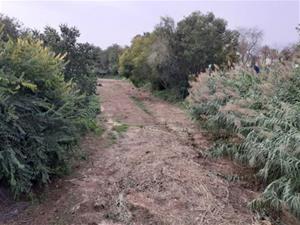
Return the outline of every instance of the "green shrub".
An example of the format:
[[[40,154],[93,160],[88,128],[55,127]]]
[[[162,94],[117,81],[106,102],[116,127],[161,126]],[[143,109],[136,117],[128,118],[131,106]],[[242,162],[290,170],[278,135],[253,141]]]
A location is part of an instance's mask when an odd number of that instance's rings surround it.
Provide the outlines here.
[[[32,31],[32,37],[38,40],[42,40],[45,47],[49,47],[51,50],[57,54],[65,54],[64,59],[66,63],[63,69],[64,77],[65,81],[69,81],[71,80],[75,83],[77,88],[83,93],[87,95],[94,95],[96,91],[97,70],[99,66],[101,59],[101,52],[102,52],[100,48],[88,43],[78,43],[78,39],[80,36],[80,31],[75,27],[71,27],[65,24],[61,24],[58,31],[52,27],[46,26],[43,33],[41,33],[38,31]]]
[[[65,63],[62,55],[55,55],[39,41],[28,39],[19,39],[15,42],[11,40],[5,43],[0,43],[0,121],[0,180],[9,187],[16,197],[23,193],[30,192],[33,184],[43,185],[49,182],[50,176],[62,174],[68,167],[68,162],[74,152],[73,147],[76,143],[80,134],[86,130],[95,128],[95,116],[99,108],[95,100],[90,101],[91,96],[80,95],[72,82],[65,82],[63,71]]]
[[[300,115],[300,95],[299,91],[300,83],[300,71],[278,65],[268,74],[261,73],[257,75],[248,70],[238,69],[227,73],[208,75],[203,73],[193,85],[189,99],[191,112],[194,118],[203,122],[205,127],[217,136],[226,139],[212,149],[213,156],[225,155],[257,169],[257,176],[264,181],[266,187],[260,198],[253,201],[251,205],[254,209],[261,209],[270,208],[278,210],[286,208],[300,219]]]

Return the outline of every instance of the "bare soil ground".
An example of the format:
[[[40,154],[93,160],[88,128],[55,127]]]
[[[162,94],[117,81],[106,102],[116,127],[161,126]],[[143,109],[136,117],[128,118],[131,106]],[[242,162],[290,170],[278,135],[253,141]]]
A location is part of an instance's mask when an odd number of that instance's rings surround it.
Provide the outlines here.
[[[205,133],[195,126],[184,111],[178,107],[157,99],[147,93],[136,89],[128,81],[108,80],[98,80],[102,85],[98,90],[101,100],[102,112],[99,119],[106,130],[103,135],[88,135],[82,142],[81,148],[88,153],[88,160],[78,162],[75,170],[71,175],[55,181],[48,189],[39,202],[35,202],[25,207],[18,205],[2,208],[7,210],[2,212],[2,224],[23,225],[77,225],[81,224],[96,225],[168,225],[192,225],[201,224],[205,225],[246,224],[271,224],[266,221],[258,221],[247,207],[247,203],[258,194],[248,188],[243,182],[230,180],[244,168],[225,160],[214,160],[203,157],[201,153],[207,149],[210,143]]]

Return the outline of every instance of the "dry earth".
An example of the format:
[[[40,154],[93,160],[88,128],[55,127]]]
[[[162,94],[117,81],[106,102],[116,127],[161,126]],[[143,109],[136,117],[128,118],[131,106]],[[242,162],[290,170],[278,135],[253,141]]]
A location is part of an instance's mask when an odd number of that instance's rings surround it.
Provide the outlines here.
[[[81,224],[96,225],[160,225],[164,224],[181,225],[192,225],[201,224],[205,225],[246,224],[271,224],[266,221],[258,221],[253,213],[248,210],[247,204],[256,194],[239,181],[230,181],[242,168],[226,160],[214,160],[203,157],[201,153],[207,149],[209,142],[205,134],[195,126],[182,109],[157,99],[142,91],[135,89],[128,81],[106,80],[98,80],[102,85],[98,90],[101,100],[102,112],[99,119],[105,128],[104,135],[88,135],[82,142],[82,147],[88,154],[88,160],[78,162],[75,171],[69,176],[55,181],[48,189],[41,200],[32,204],[20,203],[4,206],[1,214],[2,224],[59,225],[77,225]]]

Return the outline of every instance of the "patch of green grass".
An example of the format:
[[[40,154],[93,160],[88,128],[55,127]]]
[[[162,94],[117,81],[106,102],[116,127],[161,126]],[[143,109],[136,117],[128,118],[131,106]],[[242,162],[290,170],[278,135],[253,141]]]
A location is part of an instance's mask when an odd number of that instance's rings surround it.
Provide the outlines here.
[[[94,130],[94,132],[96,135],[101,136],[104,132],[105,131],[104,127],[103,127],[99,125],[97,125],[97,126]]]
[[[108,135],[108,137],[111,142],[111,144],[115,144],[117,139],[117,135],[113,132],[109,132]]]
[[[172,103],[177,103],[182,101],[182,98],[179,97],[175,90],[171,90],[165,89],[167,90],[163,90],[157,91],[159,90],[152,91],[153,95],[156,97],[169,102]]]
[[[141,100],[134,96],[132,96],[130,97],[135,104],[146,113],[150,115],[151,115],[151,112],[147,109],[145,105]]]
[[[179,101],[175,103],[176,106],[183,110],[187,111],[189,109],[189,105],[187,101]]]
[[[119,124],[121,125],[117,125],[113,127],[113,130],[119,133],[123,133],[127,131],[129,126],[126,124]]]

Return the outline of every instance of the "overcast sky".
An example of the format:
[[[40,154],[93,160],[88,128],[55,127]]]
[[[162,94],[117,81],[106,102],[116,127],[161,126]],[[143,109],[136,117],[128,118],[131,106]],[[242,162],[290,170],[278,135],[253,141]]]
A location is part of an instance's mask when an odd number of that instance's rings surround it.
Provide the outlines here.
[[[264,34],[264,42],[275,47],[280,47],[294,42],[298,40],[298,35],[295,28],[299,23],[299,1],[290,1],[286,0],[276,1],[245,1],[241,0],[237,1],[6,1],[0,0],[0,12],[18,19],[26,26],[32,28],[36,28],[40,30],[47,25],[58,27],[59,24],[64,23],[78,27],[81,33],[80,42],[89,42],[99,46],[105,48],[113,43],[117,43],[121,45],[128,45],[133,37],[137,34],[153,30],[154,26],[159,22],[161,16],[170,16],[174,18],[176,22],[180,20],[194,11],[208,12],[212,12],[218,17],[224,18],[228,22],[228,26],[234,29],[238,27],[257,27],[263,30]]]

